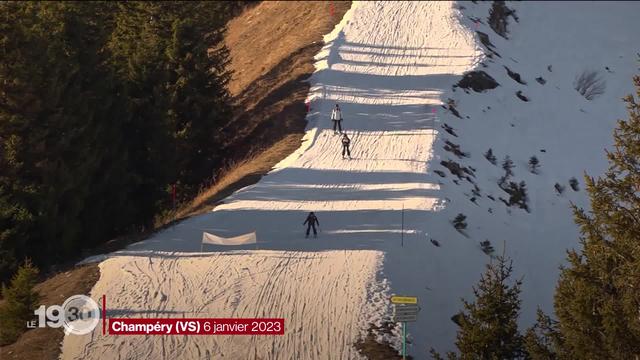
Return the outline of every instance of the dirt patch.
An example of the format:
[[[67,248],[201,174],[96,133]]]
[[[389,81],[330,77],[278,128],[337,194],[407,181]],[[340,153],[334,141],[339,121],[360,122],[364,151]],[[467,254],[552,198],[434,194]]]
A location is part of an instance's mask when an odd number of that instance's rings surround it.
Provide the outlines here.
[[[322,36],[331,31],[351,6],[351,2],[273,2],[267,1],[248,9],[230,23],[225,42],[230,50],[230,68],[234,73],[229,87],[236,109],[234,117],[223,131],[226,138],[231,139],[226,145],[225,153],[234,154],[236,161],[244,159],[250,154],[259,152],[277,143],[289,134],[298,134],[301,140],[306,123],[304,119],[306,110],[304,103],[310,84],[304,81],[315,71],[313,57],[323,47]],[[299,143],[283,153],[283,158],[298,147]]]
[[[379,342],[377,339],[378,335],[391,334],[391,331],[395,328],[396,324],[389,322],[385,322],[379,327],[373,324],[371,324],[366,337],[355,344],[355,347],[361,355],[365,356],[369,360],[387,360],[402,359],[402,356],[393,348],[389,342],[383,340]],[[407,356],[406,359],[414,359],[410,356]]]
[[[100,272],[97,264],[75,267],[73,270],[56,274],[45,281],[37,285],[36,289],[42,297],[41,304],[46,305],[60,305],[71,295],[81,294],[88,295],[91,289],[100,276]],[[0,348],[0,359],[6,360],[13,359],[56,360],[60,354],[60,348],[64,335],[62,328],[57,329],[51,328],[37,328],[26,332],[14,343]]]
[[[204,212],[219,204],[222,199],[241,188],[256,182],[280,161],[300,147],[306,124],[305,118],[306,108],[304,102],[309,91],[310,84],[306,81],[315,69],[313,58],[323,46],[322,36],[331,31],[351,6],[351,1],[331,2],[264,2],[243,12],[240,16],[230,22],[225,41],[230,50],[230,67],[234,74],[229,86],[236,109],[234,118],[224,130],[227,138],[234,139],[226,145],[225,153],[235,155],[230,167],[216,184],[202,192],[196,199],[178,212],[178,218]]]
[[[481,92],[485,90],[489,90],[495,88],[500,85],[489,75],[483,71],[472,71],[465,74],[461,80],[457,84],[457,86],[466,89],[470,88],[477,92]]]

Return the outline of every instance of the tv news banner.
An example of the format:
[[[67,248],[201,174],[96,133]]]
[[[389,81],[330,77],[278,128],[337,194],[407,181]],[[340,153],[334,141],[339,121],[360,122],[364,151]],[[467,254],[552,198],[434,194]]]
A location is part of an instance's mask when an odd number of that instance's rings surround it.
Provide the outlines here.
[[[37,319],[27,323],[28,328],[43,327],[64,328],[66,334],[82,335],[91,333],[102,320],[102,335],[284,335],[284,318],[278,318],[138,318],[107,318],[106,295],[102,296],[102,306],[88,296],[82,295],[72,295],[61,305],[47,306],[43,305],[34,311]]]

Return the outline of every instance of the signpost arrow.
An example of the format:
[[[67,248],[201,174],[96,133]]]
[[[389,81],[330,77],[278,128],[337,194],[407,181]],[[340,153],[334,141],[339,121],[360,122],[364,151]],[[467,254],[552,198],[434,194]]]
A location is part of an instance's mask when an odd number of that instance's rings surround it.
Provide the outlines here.
[[[393,308],[396,309],[417,310],[415,311],[420,310],[420,309],[419,305],[415,304],[393,304]]]
[[[393,314],[394,318],[395,317],[412,316],[417,317],[418,311],[395,311]]]
[[[404,322],[402,323],[409,322],[413,322],[417,321],[417,314],[413,315],[405,315],[401,316],[397,315],[393,317],[394,322]]]
[[[395,304],[417,304],[417,297],[397,296],[392,296],[391,298],[391,302]]]

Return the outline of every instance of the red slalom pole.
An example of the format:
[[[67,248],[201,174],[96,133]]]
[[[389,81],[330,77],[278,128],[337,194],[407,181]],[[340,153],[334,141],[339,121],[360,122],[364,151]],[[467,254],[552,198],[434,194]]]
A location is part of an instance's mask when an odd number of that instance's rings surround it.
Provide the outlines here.
[[[107,295],[103,294],[102,301],[102,319],[103,321],[102,332],[104,336],[106,333],[106,296]]]

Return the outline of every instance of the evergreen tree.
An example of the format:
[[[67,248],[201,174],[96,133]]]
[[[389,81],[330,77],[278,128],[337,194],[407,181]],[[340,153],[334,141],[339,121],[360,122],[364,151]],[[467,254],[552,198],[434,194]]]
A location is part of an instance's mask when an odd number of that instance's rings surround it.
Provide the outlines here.
[[[557,327],[557,322],[549,317],[540,310],[537,311],[537,321],[535,325],[527,330],[525,337],[525,346],[530,358],[533,360],[552,360],[569,358],[565,356],[560,356],[556,351],[561,349],[563,343]]]
[[[487,152],[484,155],[487,160],[492,164],[495,165],[497,164],[497,160],[491,148],[489,148]]]
[[[557,324],[542,319],[529,337],[530,348],[537,350],[539,354],[550,354],[560,359],[640,359],[640,353],[640,244],[640,119],[640,104],[630,95],[623,100],[627,103],[629,120],[620,120],[614,132],[614,150],[606,153],[610,165],[604,177],[595,179],[585,175],[586,188],[591,204],[590,213],[574,206],[574,218],[581,231],[581,249],[568,252],[568,267],[562,269],[555,296],[555,312],[558,318]],[[640,98],[640,75],[634,78],[637,98]],[[534,332],[542,327],[547,333]]]
[[[494,263],[489,263],[477,286],[472,289],[476,297],[474,302],[463,301],[464,311],[458,318],[459,328],[455,344],[460,354],[450,353],[446,354],[449,359],[493,359],[497,360],[526,358],[523,339],[518,330],[517,321],[521,305],[520,294],[521,281],[517,280],[511,285],[509,279],[512,273],[512,263],[499,255]],[[432,355],[438,360],[442,357],[431,348]]]
[[[34,317],[33,311],[37,308],[40,298],[38,294],[34,289],[37,280],[38,270],[28,259],[18,270],[12,279],[10,285],[2,287],[2,295],[4,300],[0,305],[0,332],[0,345],[5,345],[13,342],[26,330],[26,322],[30,320]]]
[[[529,212],[528,203],[528,197],[526,189],[526,184],[523,180],[520,183],[510,182],[504,186],[501,187],[504,191],[510,195],[509,200],[503,200],[507,206],[517,205],[521,208]]]
[[[239,7],[230,2],[185,3],[181,2],[1,2],[0,11],[5,15],[0,25],[0,40],[4,55],[0,59],[0,224],[0,281],[7,280],[16,269],[16,259],[30,257],[40,267],[81,254],[81,250],[141,226],[151,226],[154,218],[169,202],[167,188],[170,183],[196,184],[206,178],[223,159],[216,134],[229,118],[227,51],[221,44],[226,19]]]
[[[94,205],[85,200],[88,193],[101,192],[93,180],[105,177],[101,172],[105,170],[103,161],[112,156],[103,152],[111,146],[117,146],[115,139],[99,129],[116,124],[119,119],[109,108],[115,103],[113,87],[108,74],[101,65],[105,56],[100,49],[109,27],[109,18],[97,14],[109,14],[110,3],[2,3],[11,15],[2,28],[5,52],[0,69],[2,99],[0,109],[0,138],[10,139],[2,149],[0,181],[0,222],[4,230],[0,236],[0,245],[8,256],[19,258],[32,255],[37,264],[43,264],[78,253],[81,241],[90,243],[97,229],[82,221],[82,215]],[[3,273],[1,278],[6,279],[9,274]]]
[[[502,167],[505,172],[504,176],[505,180],[514,175],[512,170],[514,166],[513,162],[508,155],[506,155],[502,163]]]
[[[211,173],[220,156],[217,151],[219,144],[216,131],[230,118],[229,97],[226,88],[230,75],[224,68],[227,62],[228,51],[224,47],[213,53],[208,52],[210,47],[221,41],[222,33],[207,33],[202,27],[206,24],[198,24],[191,20],[175,19],[172,25],[172,39],[167,50],[170,70],[168,87],[169,95],[169,104],[168,115],[176,144],[176,164],[177,178],[191,188],[198,184]]]

